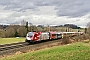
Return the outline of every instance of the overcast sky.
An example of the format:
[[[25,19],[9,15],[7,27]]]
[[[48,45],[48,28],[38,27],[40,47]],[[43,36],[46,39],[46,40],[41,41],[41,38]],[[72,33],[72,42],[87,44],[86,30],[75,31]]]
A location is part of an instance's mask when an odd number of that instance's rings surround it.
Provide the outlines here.
[[[21,22],[19,21],[25,20],[31,23],[36,24],[43,24],[48,25],[46,24],[53,25],[61,25],[69,23],[71,24],[75,24],[79,26],[85,27],[86,26],[89,21],[90,23],[90,0],[0,0],[0,23],[3,24],[8,24],[16,22]]]

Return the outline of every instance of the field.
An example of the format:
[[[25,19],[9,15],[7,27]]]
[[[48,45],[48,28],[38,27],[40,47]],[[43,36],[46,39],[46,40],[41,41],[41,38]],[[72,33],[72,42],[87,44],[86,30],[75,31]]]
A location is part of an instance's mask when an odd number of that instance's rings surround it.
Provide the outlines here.
[[[71,44],[60,46],[56,46],[49,48],[47,48],[39,50],[26,53],[23,53],[18,55],[14,55],[11,57],[12,56],[0,59],[1,60],[90,60],[90,43],[78,42],[76,43]]]
[[[23,37],[17,38],[19,37],[15,38],[0,38],[0,44],[7,44],[20,42],[24,42],[25,40],[25,38]]]

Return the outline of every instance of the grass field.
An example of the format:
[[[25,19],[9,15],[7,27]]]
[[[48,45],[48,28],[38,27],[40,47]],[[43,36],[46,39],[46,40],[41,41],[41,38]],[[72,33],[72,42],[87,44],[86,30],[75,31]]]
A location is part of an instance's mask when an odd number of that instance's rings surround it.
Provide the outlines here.
[[[7,44],[20,42],[24,42],[25,40],[25,38],[23,37],[19,37],[21,38],[0,38],[0,44]]]
[[[25,53],[18,55],[14,56],[10,57],[12,56],[1,59],[0,60],[90,60],[90,43],[77,42],[79,43],[70,44],[61,46],[57,46],[49,48],[44,49],[31,52]]]

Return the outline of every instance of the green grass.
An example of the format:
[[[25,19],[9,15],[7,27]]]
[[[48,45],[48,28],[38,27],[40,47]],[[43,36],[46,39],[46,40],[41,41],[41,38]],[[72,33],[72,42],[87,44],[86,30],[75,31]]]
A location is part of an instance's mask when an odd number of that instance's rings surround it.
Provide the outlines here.
[[[8,57],[1,59],[2,60],[90,60],[90,47],[89,43],[77,42],[79,43],[69,44],[71,45],[58,46],[44,49],[35,51],[34,52],[30,52],[22,54],[16,56]]]
[[[21,38],[0,38],[0,44],[7,44],[20,42],[24,42],[25,40],[25,38],[23,37],[19,37]]]

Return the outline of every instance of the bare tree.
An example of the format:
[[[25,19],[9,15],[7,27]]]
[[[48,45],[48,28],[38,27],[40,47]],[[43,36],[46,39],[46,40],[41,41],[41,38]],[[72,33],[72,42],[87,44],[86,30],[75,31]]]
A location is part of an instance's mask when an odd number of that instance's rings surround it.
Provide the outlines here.
[[[26,35],[26,30],[25,26],[21,26],[17,31],[20,37],[25,37]]]
[[[32,32],[34,31],[38,31],[38,29],[35,25],[31,25],[33,26],[28,27],[28,30]]]
[[[5,37],[14,37],[15,30],[12,28],[8,28],[10,29],[6,29],[4,33],[5,33]]]

